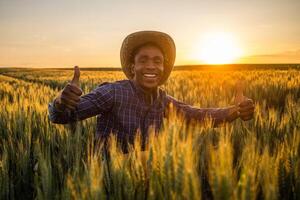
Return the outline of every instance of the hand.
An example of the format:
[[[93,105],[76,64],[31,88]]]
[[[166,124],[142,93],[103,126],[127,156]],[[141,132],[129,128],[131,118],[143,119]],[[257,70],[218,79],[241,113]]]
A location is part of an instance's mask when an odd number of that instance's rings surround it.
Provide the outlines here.
[[[239,107],[238,110],[238,115],[242,120],[247,121],[253,118],[254,110],[254,104],[252,99],[247,98],[237,106]]]
[[[238,81],[236,85],[236,94],[235,99],[234,101],[237,108],[237,116],[241,118],[242,120],[247,121],[253,118],[254,110],[254,105],[253,100],[248,98],[243,95],[244,87],[244,85],[242,81]]]
[[[74,69],[74,73],[72,81],[66,85],[64,89],[61,91],[60,95],[56,98],[54,102],[54,106],[60,110],[65,110],[63,109],[67,108],[71,110],[75,110],[80,100],[80,96],[82,95],[82,91],[80,87],[79,80],[80,74],[80,70],[78,66],[75,66]]]

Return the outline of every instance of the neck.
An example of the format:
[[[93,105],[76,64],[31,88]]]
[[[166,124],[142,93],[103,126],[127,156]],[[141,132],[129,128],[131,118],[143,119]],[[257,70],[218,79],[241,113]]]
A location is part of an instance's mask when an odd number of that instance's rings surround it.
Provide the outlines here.
[[[131,80],[135,86],[138,90],[142,91],[142,92],[144,95],[145,100],[148,105],[152,105],[154,100],[157,98],[158,93],[157,89],[159,88],[157,87],[149,89],[151,88],[145,88],[143,87],[135,81],[133,80]]]
[[[140,88],[145,94],[149,94],[156,93],[158,88],[159,87],[151,88],[146,88],[137,83],[134,79],[132,81],[136,87]]]

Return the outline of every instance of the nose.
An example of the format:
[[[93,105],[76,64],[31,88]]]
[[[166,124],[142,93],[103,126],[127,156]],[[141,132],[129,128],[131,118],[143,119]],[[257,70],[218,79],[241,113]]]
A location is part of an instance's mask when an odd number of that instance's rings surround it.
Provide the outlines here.
[[[156,67],[156,66],[153,60],[151,59],[146,63],[146,67],[145,65],[146,69],[155,69]]]

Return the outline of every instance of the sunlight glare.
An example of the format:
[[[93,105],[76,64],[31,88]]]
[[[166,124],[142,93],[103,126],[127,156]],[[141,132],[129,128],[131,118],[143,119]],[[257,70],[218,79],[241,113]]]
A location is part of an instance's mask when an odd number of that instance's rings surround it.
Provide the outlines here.
[[[202,42],[199,43],[198,59],[207,64],[226,64],[234,62],[240,55],[241,57],[241,51],[235,39],[231,34],[219,32],[220,33],[211,33],[207,35],[203,38]]]

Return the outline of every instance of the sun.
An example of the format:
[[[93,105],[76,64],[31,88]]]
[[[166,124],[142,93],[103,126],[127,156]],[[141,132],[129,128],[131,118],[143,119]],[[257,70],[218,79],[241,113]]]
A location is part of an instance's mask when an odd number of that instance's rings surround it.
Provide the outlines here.
[[[227,64],[232,63],[241,56],[241,50],[239,47],[238,43],[235,38],[232,34],[221,32],[217,32],[219,33],[210,33],[204,36],[202,40],[198,43],[197,57],[199,60],[207,64]]]

